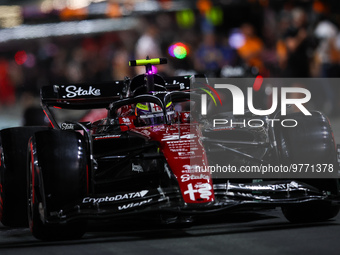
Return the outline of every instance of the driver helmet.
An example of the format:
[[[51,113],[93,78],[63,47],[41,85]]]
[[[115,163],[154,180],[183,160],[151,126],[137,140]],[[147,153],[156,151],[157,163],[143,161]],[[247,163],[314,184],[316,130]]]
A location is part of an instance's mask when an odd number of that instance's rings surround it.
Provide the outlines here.
[[[145,102],[147,103],[137,103],[135,108],[136,122],[136,126],[141,126],[156,125],[165,124],[166,122],[164,119],[164,115],[162,109],[159,105],[149,102]],[[175,117],[175,113],[174,108],[172,102],[169,102],[166,106],[166,110],[167,118],[170,123],[172,123]]]

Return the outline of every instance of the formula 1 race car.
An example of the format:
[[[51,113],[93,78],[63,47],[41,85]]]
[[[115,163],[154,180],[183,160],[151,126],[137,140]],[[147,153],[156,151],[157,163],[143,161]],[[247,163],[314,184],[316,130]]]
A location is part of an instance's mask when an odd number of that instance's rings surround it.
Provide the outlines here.
[[[261,166],[267,164],[274,166],[305,165],[324,165],[337,174],[338,168],[336,147],[329,122],[323,114],[314,111],[310,117],[297,112],[289,116],[299,124],[293,128],[269,125],[269,116],[261,116],[262,125],[240,126],[213,126],[211,120],[232,117],[229,112],[220,112],[210,116],[201,113],[202,99],[207,99],[202,93],[213,94],[207,85],[204,90],[195,88],[195,76],[163,77],[153,73],[151,65],[166,64],[166,59],[148,59],[130,61],[130,66],[146,65],[146,73],[130,79],[98,84],[75,84],[46,86],[41,89],[41,101],[43,109],[53,127],[19,127],[0,130],[0,218],[3,225],[11,227],[29,225],[32,233],[38,239],[49,240],[79,238],[85,233],[87,220],[112,220],[141,215],[157,215],[165,224],[194,221],[196,216],[243,208],[268,208],[281,207],[286,218],[292,222],[322,221],[336,216],[339,210],[339,186],[337,178],[278,178],[274,176],[269,179],[236,176],[225,174],[217,176],[211,171],[202,171],[209,166],[232,166],[238,170],[243,166]],[[74,110],[107,108],[107,117],[93,122],[57,121],[54,111],[61,108]],[[250,118],[250,114],[246,112],[242,118]]]

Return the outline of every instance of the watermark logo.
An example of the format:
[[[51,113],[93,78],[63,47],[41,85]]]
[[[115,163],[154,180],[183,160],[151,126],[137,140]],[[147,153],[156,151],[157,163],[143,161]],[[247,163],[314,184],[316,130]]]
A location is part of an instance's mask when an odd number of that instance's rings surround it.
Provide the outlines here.
[[[221,106],[223,105],[222,101],[217,91],[211,86],[207,84],[203,84],[207,87],[205,88],[200,87],[199,89],[200,89],[206,93],[201,95],[201,113],[202,115],[206,115],[207,113],[207,95],[209,95],[212,99],[216,107],[217,105],[217,104],[216,100],[214,96],[215,95],[219,102]],[[210,92],[211,90],[212,92],[212,93]]]
[[[312,115],[302,104],[309,102],[311,98],[311,94],[310,91],[304,88],[294,87],[280,87],[281,103],[281,115],[287,115],[287,105],[294,105],[305,115]],[[258,91],[261,87],[263,80],[262,76],[258,76],[255,80],[253,87],[247,87],[247,104],[249,111],[255,115],[262,116],[270,115],[276,111],[278,107],[279,92],[277,87],[272,87],[272,99],[271,97],[272,104],[269,109],[257,109],[254,107],[253,96],[253,91]],[[215,89],[226,89],[230,91],[233,99],[233,115],[245,115],[245,97],[243,92],[240,88],[235,85],[231,84],[215,84],[214,87],[209,86],[212,91],[217,95],[222,105],[222,103],[218,94]],[[201,115],[207,115],[207,95],[202,93],[201,98]],[[297,94],[302,97],[296,98],[288,98],[288,95],[293,93]],[[212,97],[216,106],[216,101],[210,92],[204,89],[204,91]]]

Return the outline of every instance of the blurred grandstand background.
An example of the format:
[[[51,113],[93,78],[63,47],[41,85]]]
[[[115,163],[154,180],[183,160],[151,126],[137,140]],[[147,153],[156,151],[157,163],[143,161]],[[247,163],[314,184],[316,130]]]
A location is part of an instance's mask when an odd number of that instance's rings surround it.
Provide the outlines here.
[[[198,73],[204,73],[212,77],[234,77],[255,76],[260,73],[263,77],[340,77],[340,1],[334,0],[323,1],[317,0],[195,0],[190,1],[164,0],[34,0],[0,0],[0,128],[21,125],[23,113],[26,108],[39,104],[39,90],[41,86],[54,84],[109,81],[133,76],[143,70],[130,68],[127,64],[129,59],[152,57],[169,57],[169,65],[159,67],[158,72],[164,75],[176,75]],[[324,84],[316,89],[318,98],[316,107],[335,119],[340,113],[339,87],[333,84]]]

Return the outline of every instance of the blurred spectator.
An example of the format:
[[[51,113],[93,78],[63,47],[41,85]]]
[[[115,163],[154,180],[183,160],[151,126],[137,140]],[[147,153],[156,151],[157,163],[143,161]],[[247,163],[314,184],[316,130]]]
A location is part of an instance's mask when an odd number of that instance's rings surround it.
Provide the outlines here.
[[[130,59],[129,52],[123,47],[122,47],[118,49],[117,50],[112,59],[112,76],[114,80],[123,80],[125,76],[130,77],[132,76],[132,68],[128,66],[128,62]]]
[[[75,48],[72,50],[71,57],[71,58],[66,67],[66,76],[67,80],[71,83],[79,83],[84,81],[83,64],[83,53],[81,48]],[[92,71],[91,73],[91,75],[94,70],[90,70]]]
[[[307,17],[305,11],[299,8],[297,8],[292,10],[292,16],[291,25],[284,31],[283,38],[277,42],[277,49],[279,60],[279,64],[281,71],[283,77],[310,77],[310,57],[308,56],[309,44],[307,30]]]
[[[264,46],[263,42],[260,38],[255,35],[254,27],[250,24],[246,23],[241,26],[241,33],[243,34],[244,38],[244,42],[242,46],[237,49],[237,51],[239,55],[243,60],[246,65],[250,67],[255,67],[260,71],[258,72],[262,73],[264,68],[263,62],[261,58],[261,55],[263,51]]]
[[[340,59],[340,53],[336,43],[337,36],[339,32],[337,27],[334,24],[327,20],[322,20],[324,21],[319,22],[314,32],[315,36],[319,39],[319,44],[316,50],[315,59],[314,59],[316,66],[318,66],[316,75],[323,77],[335,77],[339,76],[339,68],[338,63]]]
[[[52,83],[60,84],[68,82],[67,81],[65,75],[66,70],[67,56],[67,50],[68,49],[59,47],[51,63],[50,69],[50,78]]]
[[[229,52],[226,47],[225,50],[217,44],[216,40],[216,36],[212,33],[204,34],[202,44],[198,48],[195,53],[195,69],[199,72],[204,73],[209,76],[217,77],[222,67],[225,62],[225,57],[229,58]]]
[[[136,60],[137,59],[144,59],[148,56],[150,58],[156,58],[162,56],[160,46],[160,42],[158,38],[160,32],[155,24],[151,23],[145,25],[145,30],[144,32],[138,40],[136,44],[135,53]],[[138,73],[143,73],[146,69],[143,67],[136,67]]]
[[[136,44],[136,46],[135,55],[137,59],[145,59],[147,55],[151,58],[155,58],[161,56],[160,42],[159,42],[158,38],[157,38],[160,32],[156,26],[157,25],[151,24],[147,24],[146,27],[145,31],[142,35],[138,40]]]
[[[237,64],[238,64],[239,58],[239,57],[236,51],[230,46],[229,41],[229,37],[225,36],[222,39],[221,45],[221,49],[223,56],[223,65],[233,66]]]

